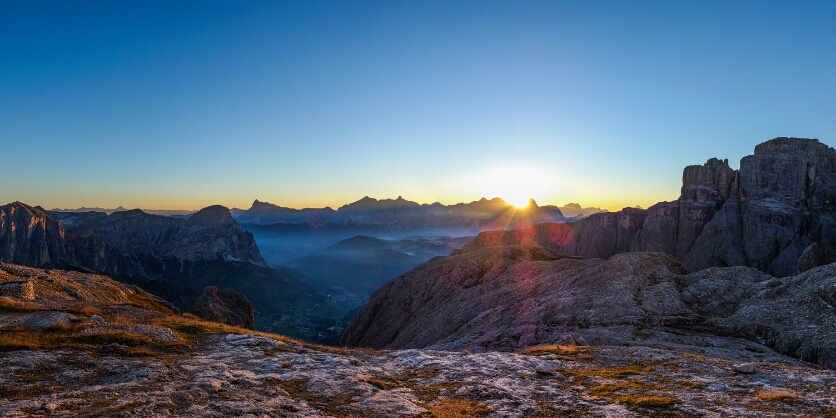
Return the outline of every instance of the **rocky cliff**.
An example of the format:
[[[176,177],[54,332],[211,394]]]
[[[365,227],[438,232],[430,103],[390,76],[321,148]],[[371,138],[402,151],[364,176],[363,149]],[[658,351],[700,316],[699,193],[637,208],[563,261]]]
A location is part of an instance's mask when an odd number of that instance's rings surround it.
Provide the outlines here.
[[[806,249],[812,255],[803,259],[804,268],[821,265],[836,256],[836,158],[836,150],[813,139],[791,138],[777,138],[756,146],[754,154],[741,159],[739,171],[731,169],[726,160],[711,159],[703,165],[686,167],[683,172],[683,184],[678,201],[657,203],[645,211],[629,208],[616,213],[595,214],[566,226],[538,225],[528,230],[516,231],[494,231],[481,233],[468,248],[511,243],[537,244],[555,251],[590,257],[608,258],[614,254],[630,251],[650,251],[663,252],[676,258],[692,271],[725,266],[749,266],[778,277],[790,276],[800,271],[799,262]],[[829,256],[814,256],[820,252]],[[818,250],[810,248],[815,243]]]
[[[65,244],[65,232],[61,223],[52,218],[42,209],[29,206],[20,202],[0,206],[0,262],[14,263],[36,267],[54,267],[66,258],[67,252]]]
[[[187,219],[148,214],[140,210],[116,212],[101,219],[80,221],[64,213],[64,222],[70,221],[70,231],[91,231],[109,246],[125,254],[136,255],[149,255],[161,260],[174,258],[183,261],[215,260],[219,259],[249,262],[261,265],[265,264],[251,234],[242,230],[238,224],[232,217],[228,209],[221,206],[210,206],[199,211]]]
[[[747,267],[714,268],[690,274],[682,264],[666,254],[638,252],[619,254],[608,259],[584,259],[558,254],[539,246],[523,245],[506,245],[479,248],[432,260],[383,285],[359,312],[343,334],[342,344],[378,348],[417,348],[491,350],[513,350],[539,344],[644,345],[679,347],[708,347],[721,336],[734,335],[755,342],[762,342],[781,353],[836,369],[836,318],[833,307],[836,303],[836,265],[819,267],[795,277],[776,278]]]
[[[745,265],[779,276],[795,274],[800,256],[814,241],[825,251],[836,251],[836,214],[833,203],[836,196],[836,150],[814,140],[795,138],[777,138],[757,146],[753,155],[742,158],[729,198],[707,225],[690,252],[682,258],[688,267],[694,269],[728,265]]]

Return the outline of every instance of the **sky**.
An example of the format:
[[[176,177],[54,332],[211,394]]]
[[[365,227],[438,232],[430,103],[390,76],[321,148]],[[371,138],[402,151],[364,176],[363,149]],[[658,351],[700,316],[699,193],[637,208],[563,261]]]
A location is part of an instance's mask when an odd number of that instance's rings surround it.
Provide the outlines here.
[[[715,157],[728,160],[733,168],[761,142],[780,136],[812,137],[836,146],[836,2],[625,1],[621,2],[433,1],[149,1],[0,1],[0,204],[19,201],[48,208],[103,207],[195,209],[215,204],[248,209],[254,199],[291,207],[337,207],[367,196],[449,204],[510,195],[529,195],[542,205],[572,202],[614,210],[678,198],[683,168]]]

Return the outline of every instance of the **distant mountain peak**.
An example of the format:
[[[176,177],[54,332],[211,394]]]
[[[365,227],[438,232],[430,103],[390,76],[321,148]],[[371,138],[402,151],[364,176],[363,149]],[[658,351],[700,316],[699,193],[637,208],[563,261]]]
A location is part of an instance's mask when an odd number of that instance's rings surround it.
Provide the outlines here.
[[[225,222],[232,219],[232,216],[230,212],[226,207],[219,205],[213,205],[200,210],[186,220],[186,225],[208,225]]]

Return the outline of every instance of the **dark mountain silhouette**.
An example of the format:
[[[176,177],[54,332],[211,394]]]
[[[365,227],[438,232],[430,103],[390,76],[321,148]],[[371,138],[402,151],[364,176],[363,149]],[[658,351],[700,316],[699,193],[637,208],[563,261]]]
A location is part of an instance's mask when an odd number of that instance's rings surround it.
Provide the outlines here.
[[[478,201],[448,205],[438,203],[428,204],[419,204],[402,198],[378,200],[367,196],[357,201],[343,206],[336,210],[330,208],[318,209],[293,209],[278,206],[256,200],[251,209],[239,215],[238,220],[244,224],[264,225],[283,224],[308,224],[319,227],[329,227],[367,225],[381,226],[396,231],[443,229],[451,231],[451,235],[463,236],[485,230],[525,227],[544,222],[557,222],[565,219],[559,209],[553,206],[540,207],[535,202],[522,210],[499,198],[489,200],[484,198]]]

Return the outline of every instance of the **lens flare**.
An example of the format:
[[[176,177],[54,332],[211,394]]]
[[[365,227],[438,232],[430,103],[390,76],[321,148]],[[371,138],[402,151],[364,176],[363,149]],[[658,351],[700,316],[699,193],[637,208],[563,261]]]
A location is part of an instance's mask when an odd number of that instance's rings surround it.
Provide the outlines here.
[[[548,191],[549,176],[536,169],[528,167],[498,169],[488,173],[482,178],[483,195],[488,198],[499,197],[519,209],[527,208],[530,204],[530,199],[541,199]]]

